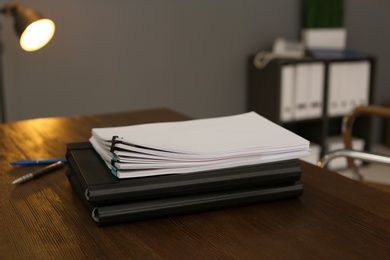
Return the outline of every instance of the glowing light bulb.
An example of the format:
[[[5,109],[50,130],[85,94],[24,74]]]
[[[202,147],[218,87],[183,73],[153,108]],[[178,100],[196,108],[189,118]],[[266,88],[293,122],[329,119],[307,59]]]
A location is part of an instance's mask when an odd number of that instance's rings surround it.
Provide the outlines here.
[[[49,19],[41,19],[35,22],[34,22],[27,27],[23,33],[20,38],[20,44],[22,48],[26,51],[36,51],[44,46],[50,41],[54,34],[55,30],[55,26],[54,22]]]

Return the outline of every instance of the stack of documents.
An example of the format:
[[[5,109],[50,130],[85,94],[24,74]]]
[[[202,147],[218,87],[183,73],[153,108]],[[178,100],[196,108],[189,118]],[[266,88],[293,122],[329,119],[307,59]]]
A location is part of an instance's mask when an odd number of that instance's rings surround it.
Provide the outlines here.
[[[164,123],[93,129],[90,142],[68,144],[66,157],[69,165],[67,173],[68,179],[75,191],[88,208],[93,219],[100,225],[162,217],[277,200],[296,198],[302,194],[303,188],[300,181],[301,170],[297,159],[308,154],[309,142],[260,116],[252,112],[235,116],[168,123]]]
[[[97,128],[93,129],[90,141],[96,151],[102,158],[115,176],[122,178],[142,177],[166,174],[180,174],[259,164],[300,158],[309,155],[309,142],[301,137],[253,112],[243,114],[224,117],[176,122],[158,123],[119,127]]]

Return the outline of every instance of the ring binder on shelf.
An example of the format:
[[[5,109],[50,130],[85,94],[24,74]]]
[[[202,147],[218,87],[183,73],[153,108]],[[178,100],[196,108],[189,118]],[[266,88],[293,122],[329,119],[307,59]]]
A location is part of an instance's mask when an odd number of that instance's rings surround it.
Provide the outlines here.
[[[307,56],[298,60],[280,58],[272,60],[266,68],[259,70],[254,66],[250,66],[249,81],[247,95],[249,111],[255,111],[270,120],[323,147],[321,154],[326,153],[326,137],[341,134],[341,117],[353,110],[355,106],[373,103],[375,57],[355,52],[347,51],[348,56],[343,52],[336,55]],[[365,150],[369,150],[371,145],[372,120],[364,118],[360,121],[357,136],[365,141]],[[294,84],[298,75],[297,68],[309,65],[308,82],[309,89],[304,91],[301,84],[298,89]],[[304,108],[308,108],[306,113],[304,112]]]

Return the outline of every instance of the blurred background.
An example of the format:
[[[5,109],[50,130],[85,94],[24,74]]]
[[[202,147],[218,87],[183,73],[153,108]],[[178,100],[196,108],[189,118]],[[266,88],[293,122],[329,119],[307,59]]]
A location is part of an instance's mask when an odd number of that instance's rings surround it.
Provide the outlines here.
[[[56,33],[50,43],[41,50],[31,53],[24,52],[19,46],[17,38],[13,30],[12,19],[1,16],[1,35],[4,47],[3,60],[7,122],[40,117],[81,115],[163,107],[167,107],[197,118],[220,116],[246,112],[247,63],[250,57],[260,50],[270,50],[275,39],[281,37],[292,40],[298,40],[301,27],[301,0],[284,0],[262,1],[257,0],[231,1],[130,0],[70,0],[64,1],[54,0],[18,0],[24,7],[36,9],[56,23]],[[367,1],[363,0],[346,0],[345,27],[347,31],[347,48],[376,56],[375,87],[374,103],[381,105],[390,100],[390,74],[387,70],[390,66],[390,17],[388,13],[390,2],[386,0]],[[17,1],[0,1],[2,5]]]

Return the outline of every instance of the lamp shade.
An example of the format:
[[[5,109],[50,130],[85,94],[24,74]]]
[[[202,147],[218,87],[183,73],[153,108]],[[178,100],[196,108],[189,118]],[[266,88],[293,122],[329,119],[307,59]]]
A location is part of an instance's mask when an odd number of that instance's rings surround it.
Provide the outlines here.
[[[26,51],[34,51],[39,49],[46,45],[50,41],[54,34],[55,30],[55,26],[54,22],[49,19],[45,18],[35,11],[31,9],[26,9],[19,7],[13,13],[15,21],[15,29],[17,33],[20,38],[20,44],[22,48]]]
[[[31,9],[25,9],[19,6],[14,14],[15,16],[15,29],[17,33],[20,38],[20,46],[26,51],[35,51],[43,47],[50,41],[54,34],[55,28],[54,22],[42,16],[37,12]]]

